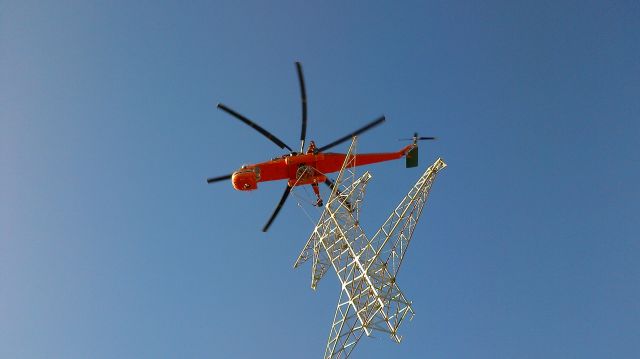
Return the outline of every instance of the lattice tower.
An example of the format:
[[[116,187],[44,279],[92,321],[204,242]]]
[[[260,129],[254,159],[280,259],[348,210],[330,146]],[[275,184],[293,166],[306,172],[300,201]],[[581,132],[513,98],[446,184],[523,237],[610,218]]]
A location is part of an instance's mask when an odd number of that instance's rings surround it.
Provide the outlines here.
[[[368,182],[372,177],[368,171],[358,178],[355,172],[357,138],[354,137],[325,208],[313,232],[295,263],[295,268],[313,257],[311,286],[314,290],[329,267],[334,267],[342,288],[325,351],[324,358],[347,358],[364,333],[371,336],[372,331],[388,333],[395,342],[402,341],[397,331],[404,319],[415,315],[411,305],[398,286],[396,278],[417,223],[437,173],[447,165],[440,158],[426,170],[372,238],[368,239],[360,225],[360,209]]]

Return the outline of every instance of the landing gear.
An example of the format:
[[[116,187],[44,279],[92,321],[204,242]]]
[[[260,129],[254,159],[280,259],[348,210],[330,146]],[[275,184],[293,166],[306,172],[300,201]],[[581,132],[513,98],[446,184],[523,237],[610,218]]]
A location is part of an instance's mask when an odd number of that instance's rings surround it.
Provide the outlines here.
[[[311,184],[314,192],[317,198],[316,202],[313,206],[319,207],[323,207],[323,201],[320,196],[320,193],[318,185],[318,178],[319,173],[311,166],[303,163],[299,165],[296,171],[296,181],[292,184],[293,186],[298,185],[301,183]],[[312,140],[308,151],[312,151],[315,149],[315,145]]]
[[[317,182],[315,182],[311,184],[314,192],[316,194],[317,198],[315,206],[317,207],[321,207],[323,206],[323,202],[320,196],[320,194]]]

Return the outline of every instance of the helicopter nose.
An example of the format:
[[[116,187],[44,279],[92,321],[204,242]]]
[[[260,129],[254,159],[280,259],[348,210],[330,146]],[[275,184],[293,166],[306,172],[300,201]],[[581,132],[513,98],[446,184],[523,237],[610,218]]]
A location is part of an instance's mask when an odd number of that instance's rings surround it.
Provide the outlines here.
[[[232,176],[232,183],[235,189],[239,190],[246,191],[257,189],[257,181],[255,173],[251,171],[236,171]]]

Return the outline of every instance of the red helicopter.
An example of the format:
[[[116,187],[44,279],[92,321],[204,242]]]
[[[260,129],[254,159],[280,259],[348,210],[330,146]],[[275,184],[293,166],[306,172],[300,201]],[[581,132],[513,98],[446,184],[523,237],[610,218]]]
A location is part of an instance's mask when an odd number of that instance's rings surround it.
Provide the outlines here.
[[[207,179],[207,183],[211,183],[230,179],[234,188],[241,191],[247,191],[256,190],[259,182],[279,180],[287,180],[287,186],[276,208],[261,231],[266,232],[279,212],[289,195],[292,188],[296,186],[311,185],[317,197],[316,206],[324,205],[317,184],[324,183],[332,190],[334,186],[333,182],[325,174],[339,171],[346,157],[345,153],[329,153],[323,152],[340,144],[380,124],[386,120],[383,116],[356,130],[322,147],[316,147],[314,141],[310,141],[309,146],[305,152],[305,145],[307,118],[307,104],[305,84],[301,64],[296,62],[297,72],[301,91],[302,109],[302,122],[300,151],[296,152],[274,135],[242,115],[221,103],[217,105],[218,108],[243,122],[256,130],[269,139],[282,149],[288,149],[290,153],[265,162],[243,166],[231,174]],[[436,137],[419,137],[415,132],[413,138],[403,140],[413,140],[411,144],[396,152],[355,154],[357,159],[355,166],[359,166],[407,157],[407,167],[416,167],[418,158],[417,145],[417,140],[434,140]]]

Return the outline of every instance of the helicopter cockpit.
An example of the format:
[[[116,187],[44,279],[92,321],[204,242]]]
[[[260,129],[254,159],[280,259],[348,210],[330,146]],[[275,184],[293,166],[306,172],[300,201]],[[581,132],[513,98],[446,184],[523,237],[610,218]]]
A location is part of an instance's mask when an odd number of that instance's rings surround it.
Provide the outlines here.
[[[240,169],[232,174],[232,182],[233,186],[236,190],[247,191],[253,190],[257,189],[257,183],[260,179],[260,167],[254,166],[242,165]]]

